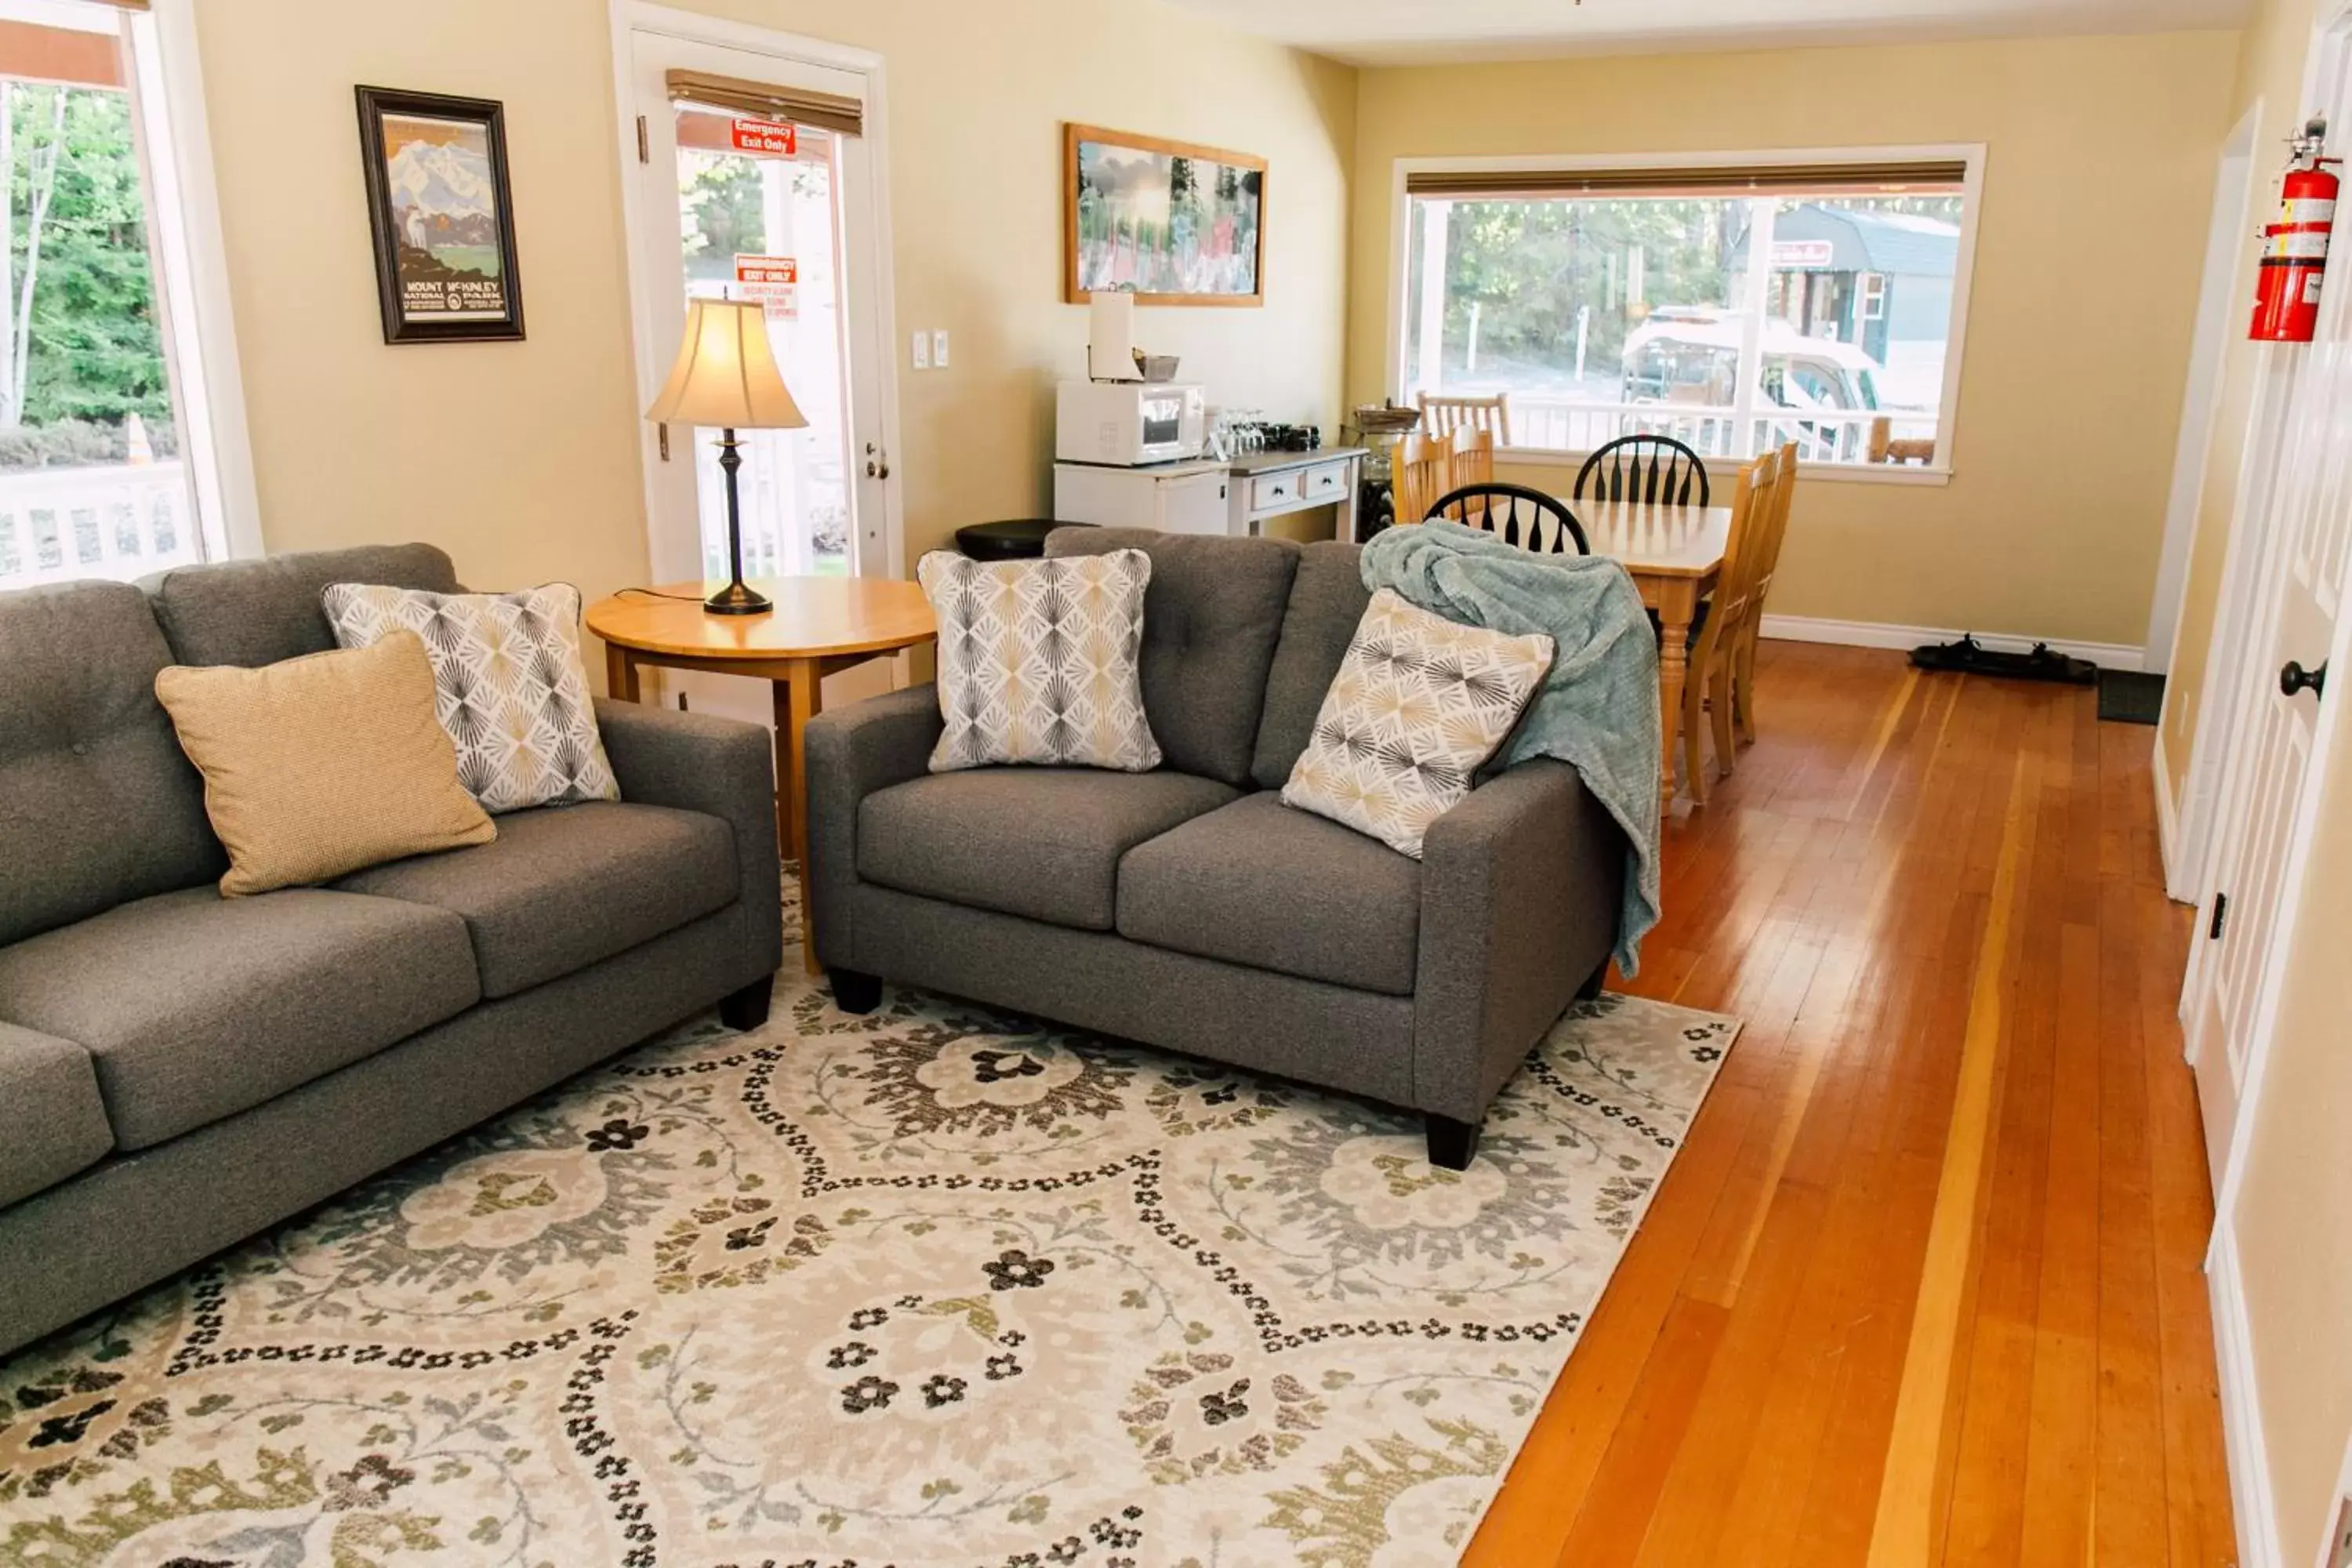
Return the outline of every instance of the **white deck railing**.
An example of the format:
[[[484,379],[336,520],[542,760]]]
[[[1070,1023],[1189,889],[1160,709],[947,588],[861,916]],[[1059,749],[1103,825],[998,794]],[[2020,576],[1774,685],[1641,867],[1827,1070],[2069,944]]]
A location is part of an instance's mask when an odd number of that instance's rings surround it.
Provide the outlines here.
[[[1739,427],[1739,412],[1731,406],[1610,403],[1556,398],[1515,392],[1508,397],[1512,448],[1585,454],[1617,437],[1631,435],[1662,435],[1677,439],[1706,457],[1743,456],[1794,440],[1799,446],[1801,461],[1818,463],[1866,463],[1871,461],[1872,426],[1881,418],[1888,419],[1894,440],[1934,438],[1936,421],[1931,415],[1883,414],[1875,411],[1779,410],[1752,417],[1751,440],[1743,447],[1734,440]]]
[[[201,559],[202,542],[190,506],[183,462],[175,460],[148,464],[48,468],[0,475],[0,590],[91,576],[127,580]]]

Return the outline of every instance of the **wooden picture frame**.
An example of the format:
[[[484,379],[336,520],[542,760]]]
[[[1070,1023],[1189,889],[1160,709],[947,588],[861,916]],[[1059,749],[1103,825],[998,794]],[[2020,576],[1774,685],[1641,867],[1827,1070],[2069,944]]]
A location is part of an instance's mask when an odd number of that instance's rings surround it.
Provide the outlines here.
[[[1069,122],[1063,136],[1064,299],[1072,304],[1088,301],[1096,282],[1131,282],[1138,304],[1255,307],[1264,305],[1266,162],[1249,153]],[[1119,184],[1146,190],[1146,205],[1166,215],[1181,202],[1188,230],[1181,234],[1174,221],[1154,231],[1148,217],[1139,233],[1132,213],[1118,210]]]
[[[502,105],[497,101],[360,86],[355,90],[384,342],[520,341],[524,332]]]

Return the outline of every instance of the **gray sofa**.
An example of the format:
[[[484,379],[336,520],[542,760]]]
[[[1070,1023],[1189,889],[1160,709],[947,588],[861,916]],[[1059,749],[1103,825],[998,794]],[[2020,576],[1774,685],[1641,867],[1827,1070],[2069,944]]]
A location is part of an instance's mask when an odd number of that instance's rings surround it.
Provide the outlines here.
[[[0,595],[0,1353],[280,1220],[716,1003],[737,1027],[763,1021],[782,942],[770,743],[760,727],[604,702],[598,717],[623,800],[504,815],[496,843],[372,868],[327,887],[224,900],[213,887],[226,862],[152,682],[166,663],[257,665],[333,647],[318,599],[331,580],[457,590],[448,557],[425,545],[318,553],[171,572],[142,587],[96,582]]]
[[[1137,547],[1152,556],[1140,673],[1144,702],[1165,763],[1151,773],[1007,766],[930,775],[926,763],[941,727],[933,687],[920,686],[824,714],[807,728],[810,885],[817,951],[844,1008],[871,1009],[884,979],[929,987],[1102,1032],[1364,1095],[1425,1113],[1431,1160],[1456,1170],[1468,1164],[1488,1102],[1574,996],[1597,994],[1616,932],[1626,853],[1622,831],[1566,764],[1536,760],[1497,773],[1432,826],[1422,862],[1277,799],[1368,601],[1354,545],[1070,528],[1047,536],[1051,556]]]

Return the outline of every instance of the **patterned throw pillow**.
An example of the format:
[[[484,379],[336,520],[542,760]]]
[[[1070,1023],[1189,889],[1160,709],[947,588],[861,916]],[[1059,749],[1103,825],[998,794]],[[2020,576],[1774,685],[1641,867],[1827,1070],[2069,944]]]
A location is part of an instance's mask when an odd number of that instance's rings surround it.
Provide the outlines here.
[[[1128,548],[1094,556],[981,563],[940,551],[924,556],[918,575],[939,620],[939,695],[945,728],[929,763],[934,773],[994,763],[1061,763],[1141,773],[1160,765],[1162,754],[1144,712],[1139,677],[1144,601],[1151,563],[1144,552]]]
[[[1384,589],[1374,595],[1318,712],[1310,740],[1280,794],[1284,804],[1331,818],[1420,859],[1428,825],[1470,793],[1474,773],[1504,742],[1551,665],[1554,639],[1542,634],[1517,637],[1444,620]]]
[[[341,647],[365,647],[402,629],[417,633],[430,656],[437,690],[437,715],[457,747],[459,779],[488,813],[496,814],[547,805],[619,797],[619,790],[601,741],[579,643],[580,596],[575,587],[561,584],[501,595],[449,595],[375,585],[337,584],[323,590],[325,612]]]

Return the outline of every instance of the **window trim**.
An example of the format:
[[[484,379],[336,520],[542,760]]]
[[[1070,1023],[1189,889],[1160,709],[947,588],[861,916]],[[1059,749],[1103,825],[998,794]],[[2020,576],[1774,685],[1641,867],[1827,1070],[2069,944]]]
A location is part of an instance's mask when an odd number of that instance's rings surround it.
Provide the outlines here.
[[[1407,399],[1404,373],[1412,207],[1406,182],[1414,174],[1674,170],[1950,161],[1963,164],[1963,205],[1952,291],[1951,316],[1937,426],[1937,464],[1922,467],[1836,463],[1804,463],[1805,477],[1861,482],[1940,486],[1948,483],[1957,465],[1958,403],[1987,147],[1980,142],[1640,153],[1516,154],[1400,157],[1392,161],[1383,388],[1386,397]],[[1497,461],[1555,465],[1580,459],[1588,454],[1552,447],[1509,447],[1497,452]]]

